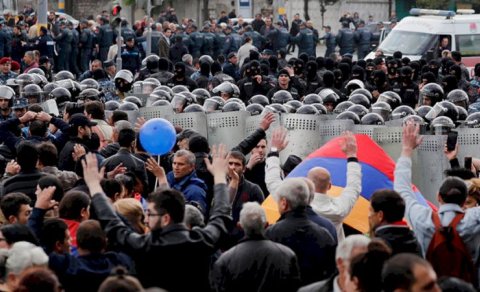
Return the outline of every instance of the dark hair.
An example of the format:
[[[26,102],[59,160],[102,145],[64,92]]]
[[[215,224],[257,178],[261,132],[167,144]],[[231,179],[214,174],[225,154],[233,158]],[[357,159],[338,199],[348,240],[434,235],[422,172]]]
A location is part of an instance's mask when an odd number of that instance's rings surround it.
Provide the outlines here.
[[[29,105],[28,110],[28,111],[32,111],[38,113],[42,112],[43,111],[43,107],[42,109],[41,105],[37,104],[31,104],[33,105]]]
[[[114,110],[111,116],[112,123],[114,124],[118,121],[123,120],[128,121],[128,114],[126,112],[119,110]]]
[[[80,220],[81,214],[82,209],[87,209],[90,204],[90,197],[86,193],[79,191],[68,191],[60,202],[59,207],[59,217],[63,219],[74,220]]]
[[[18,217],[19,212],[22,205],[30,205],[31,201],[31,200],[28,196],[23,193],[17,192],[13,193],[10,193],[1,198],[0,204],[0,208],[4,216],[7,221],[10,216]]]
[[[350,276],[353,280],[355,276],[358,280],[358,289],[361,291],[375,292],[376,291],[382,291],[381,275],[383,266],[386,260],[387,261],[391,254],[391,250],[383,240],[379,239],[373,239],[368,245],[368,249],[366,253],[360,254],[353,258],[350,263]]]
[[[230,157],[242,161],[242,166],[245,167],[246,165],[246,158],[244,154],[238,151],[230,151],[229,156]]]
[[[100,183],[102,188],[107,196],[108,197],[113,200],[116,193],[121,193],[122,189],[122,186],[120,182],[114,179],[102,179]]]
[[[97,254],[102,252],[106,246],[106,235],[101,227],[99,222],[95,220],[87,220],[82,222],[78,228],[77,233],[77,241],[78,247],[89,251],[92,253],[97,253]]]
[[[464,181],[459,178],[455,177],[447,177],[443,182],[439,190],[439,194],[442,199],[444,203],[451,203],[456,204],[462,207],[467,197],[468,192],[467,187]]]
[[[32,142],[27,141],[23,141],[19,143],[20,144],[16,147],[17,157],[17,163],[20,165],[22,172],[30,172],[36,169],[36,165],[38,160],[38,151],[36,147]]]
[[[388,223],[392,223],[396,221],[400,221],[404,217],[405,209],[405,203],[403,199],[396,191],[388,189],[382,189],[374,192],[370,200],[371,205],[372,209],[376,212],[383,211],[384,216],[384,220]]]
[[[38,120],[34,120],[30,122],[29,127],[29,131],[32,136],[45,137],[47,133],[48,127],[48,123]]]
[[[149,197],[149,202],[153,202],[157,213],[162,214],[168,213],[172,219],[173,223],[179,223],[183,222],[185,211],[185,199],[182,193],[176,190],[172,189],[166,189],[151,193]]]
[[[462,60],[462,56],[460,52],[456,51],[452,51],[451,54],[453,60],[457,62],[460,62]]]
[[[140,132],[137,132],[135,135],[136,140],[135,145],[136,150],[140,151],[141,152],[146,152],[146,151],[141,142],[140,137]]]
[[[39,153],[39,157],[38,158],[40,162],[43,166],[57,166],[58,162],[58,151],[54,144],[50,142],[43,142],[36,146],[38,147],[37,148]]]
[[[90,102],[85,103],[85,111],[86,113],[91,115],[93,119],[105,120],[105,113],[104,104],[99,101],[92,101]]]
[[[438,280],[438,284],[442,292],[473,292],[477,291],[472,284],[465,281],[461,279],[453,277],[443,277]]]
[[[79,113],[83,113],[84,111],[84,104],[79,104],[75,102],[67,102],[65,105],[64,111],[71,117],[73,115]]]
[[[56,242],[64,243],[66,239],[65,233],[69,226],[61,219],[56,218],[52,218],[46,220],[43,225],[41,239],[41,243],[44,248],[48,254],[54,251]]]
[[[387,261],[384,265],[382,272],[382,279],[384,292],[392,292],[398,289],[402,289],[408,291],[414,283],[415,279],[413,271],[415,265],[419,265],[430,266],[428,262],[422,258],[414,254],[410,253],[402,253],[394,256]]]
[[[208,141],[204,136],[198,135],[193,135],[189,140],[189,150],[193,153],[199,153],[197,152],[206,153],[210,153],[210,150]]]
[[[118,142],[121,148],[122,147],[131,147],[136,138],[135,131],[127,128],[128,129],[123,129],[119,132],[118,137]]]
[[[18,282],[13,292],[40,292],[55,291],[59,291],[60,283],[55,273],[49,269],[45,267],[38,266],[34,266],[26,269],[19,275]]]
[[[42,190],[50,186],[55,186],[56,188],[54,193],[52,199],[58,202],[60,202],[62,199],[64,195],[64,190],[61,182],[56,176],[50,175],[46,175],[39,179],[38,184],[38,185]]]
[[[140,283],[135,277],[129,276],[126,269],[122,266],[118,266],[112,270],[112,275],[105,279],[98,289],[98,292],[108,292],[115,291],[130,292],[134,292],[143,291],[143,288]]]
[[[17,242],[22,241],[26,241],[31,243],[37,245],[39,244],[37,239],[33,233],[28,226],[21,224],[18,223],[14,224],[9,224],[0,226],[0,231],[8,244],[11,245]]]
[[[135,184],[135,174],[131,172],[125,172],[127,173],[117,175],[115,178],[115,180],[125,187],[127,189],[127,193],[129,194],[133,191]]]

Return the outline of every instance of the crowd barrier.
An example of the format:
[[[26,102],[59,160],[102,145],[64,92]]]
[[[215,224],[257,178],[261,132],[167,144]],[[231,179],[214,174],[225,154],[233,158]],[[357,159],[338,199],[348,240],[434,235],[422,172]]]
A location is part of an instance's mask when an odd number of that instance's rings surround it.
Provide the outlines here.
[[[379,144],[392,159],[396,161],[399,157],[401,152],[402,131],[401,124],[394,122],[384,126],[372,125],[355,125],[349,120],[333,120],[329,115],[276,114],[276,119],[267,132],[267,139],[271,138],[272,130],[280,126],[285,127],[288,131],[289,144],[281,153],[280,157],[282,162],[292,153],[303,158],[346,130],[367,135]],[[193,129],[206,137],[211,145],[220,143],[224,143],[230,148],[235,146],[259,127],[262,116],[252,116],[246,111],[239,112],[191,113],[174,114],[169,106],[141,108],[138,114],[146,119],[157,118],[164,118],[185,129]],[[413,157],[413,172],[412,176],[413,182],[429,201],[435,202],[438,189],[444,177],[444,171],[449,168],[449,164],[443,152],[446,139],[446,135],[425,135],[423,143],[419,146]],[[459,157],[460,163],[463,164],[463,158],[467,156],[480,157],[480,129],[465,129],[458,129]]]

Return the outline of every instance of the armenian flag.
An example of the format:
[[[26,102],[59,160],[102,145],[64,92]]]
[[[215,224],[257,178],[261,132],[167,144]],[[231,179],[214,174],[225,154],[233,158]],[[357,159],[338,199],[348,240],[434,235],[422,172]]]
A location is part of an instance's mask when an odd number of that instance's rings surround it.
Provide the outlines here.
[[[361,134],[356,134],[357,148],[357,156],[362,169],[362,189],[361,194],[350,214],[345,220],[344,223],[363,233],[368,232],[369,228],[368,224],[369,202],[370,198],[376,190],[383,189],[393,189],[395,163],[376,142],[372,140],[369,136]],[[346,183],[347,159],[340,146],[341,136],[333,139],[312,153],[290,173],[288,177],[306,177],[310,169],[314,167],[324,167],[330,172],[332,187],[327,195],[336,196],[340,195]],[[266,212],[268,221],[271,225],[280,217],[277,206],[271,194],[262,205]],[[417,197],[418,201],[425,205],[437,209],[431,203],[427,201],[416,187],[412,184],[412,189]]]

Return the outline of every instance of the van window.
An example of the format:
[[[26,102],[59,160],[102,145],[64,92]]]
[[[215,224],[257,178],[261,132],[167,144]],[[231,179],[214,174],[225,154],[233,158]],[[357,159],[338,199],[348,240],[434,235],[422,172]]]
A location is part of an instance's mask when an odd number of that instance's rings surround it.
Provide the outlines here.
[[[473,56],[480,56],[480,34],[470,34],[468,35],[456,35],[456,50],[461,52],[462,56],[462,57]]]
[[[433,34],[396,30],[392,30],[388,35],[388,36],[381,44],[379,48],[385,53],[392,53],[396,51],[400,51],[405,55],[423,55],[427,51],[435,47],[438,42],[438,36]]]

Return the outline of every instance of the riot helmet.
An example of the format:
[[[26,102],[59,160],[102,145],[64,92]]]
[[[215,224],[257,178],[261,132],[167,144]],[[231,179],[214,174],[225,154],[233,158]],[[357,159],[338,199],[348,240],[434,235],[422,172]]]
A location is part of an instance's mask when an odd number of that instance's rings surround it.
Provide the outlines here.
[[[97,90],[101,89],[100,88],[99,82],[92,78],[88,78],[86,79],[85,79],[80,82],[80,85],[83,91],[85,89],[92,88]]]
[[[40,86],[39,86],[35,84],[29,84],[24,87],[22,92],[22,96],[23,98],[27,98],[29,104],[32,104],[39,103],[43,102],[43,92]]]
[[[265,107],[265,106],[270,104],[269,100],[266,96],[262,95],[255,95],[249,99],[248,103],[251,104],[259,104]]]
[[[434,119],[431,121],[430,125],[431,130],[432,128],[433,134],[446,134],[450,131],[455,128],[455,124],[454,123],[449,117],[445,116],[440,116]]]
[[[176,85],[172,87],[172,90],[173,94],[176,94],[184,92],[189,92],[189,90],[186,86],[182,85]]]
[[[194,90],[193,89],[192,94],[193,94],[197,97],[196,98],[198,104],[203,106],[204,103],[206,99],[211,97],[210,93],[205,89],[203,88],[198,88]]]
[[[105,102],[105,110],[112,111],[113,111],[117,110],[120,106],[120,102],[114,100],[110,100],[110,101]]]
[[[45,72],[40,68],[33,68],[29,70],[28,74],[37,74],[41,75],[45,77]]]
[[[31,84],[34,84],[34,78],[32,75],[25,73],[18,75],[15,79],[15,83],[19,85],[24,86]]]
[[[67,89],[71,94],[72,98],[75,99],[78,95],[81,92],[77,89],[76,85],[73,80],[69,79],[64,79],[56,82],[59,86],[60,87]]]
[[[246,109],[244,104],[243,103],[235,102],[228,102],[227,104],[226,102],[222,109],[222,112],[228,112],[239,111],[243,111]]]
[[[211,56],[207,55],[202,55],[199,59],[199,63],[209,63],[207,64],[212,65],[214,62],[213,58]]]
[[[322,99],[323,103],[329,112],[333,112],[335,108],[340,100],[339,96],[336,92],[331,89],[326,88],[328,89],[324,89],[319,92],[319,95]]]
[[[50,92],[49,96],[51,99],[55,99],[56,102],[59,109],[64,106],[66,102],[68,102],[72,101],[72,97],[70,91],[69,91],[65,88],[61,87],[57,87]]]
[[[287,109],[289,113],[294,113],[303,105],[300,101],[296,100],[291,100],[287,102],[284,105]]]
[[[356,113],[348,111],[345,111],[341,113],[335,118],[338,120],[351,120],[355,123],[353,124],[360,124],[361,121],[359,117]]]
[[[272,97],[272,103],[284,104],[289,101],[294,99],[293,98],[291,94],[291,93],[285,90],[280,90],[276,92],[275,92],[273,96]]]
[[[364,116],[369,112],[367,108],[362,105],[358,104],[353,104],[355,105],[351,105],[347,110],[355,113],[359,116],[360,119]]]
[[[410,106],[404,105],[402,105],[393,110],[391,117],[393,119],[391,120],[402,119],[407,116],[411,115],[415,115],[416,113]]]
[[[130,91],[132,87],[133,83],[133,74],[128,70],[122,69],[116,73],[115,78],[114,77],[115,86],[119,91],[124,93]]]
[[[259,115],[263,112],[264,108],[261,104],[255,103],[251,103],[253,104],[249,104],[246,108],[246,111],[250,112],[251,116],[254,116]]]
[[[368,90],[363,88],[358,88],[360,89],[354,89],[356,90],[352,91],[350,95],[357,94],[363,94],[365,96],[371,101],[373,98],[372,94]]]
[[[312,93],[307,95],[306,95],[303,100],[303,104],[312,104],[316,103],[323,104],[323,101],[321,97],[317,94]]]
[[[125,97],[124,101],[127,102],[131,102],[137,105],[138,108],[141,108],[143,105],[142,101],[137,97],[135,96],[129,96]]]
[[[408,122],[412,122],[415,124],[419,124],[417,125],[423,126],[427,125],[427,124],[424,118],[418,115],[410,115],[403,118],[402,125],[404,125]]]
[[[4,99],[9,100],[8,105],[8,107],[11,107],[13,103],[13,100],[15,96],[16,95],[14,90],[10,87],[5,85],[0,85],[0,99]],[[7,108],[2,108],[2,110],[7,110]]]
[[[322,104],[318,103],[310,104],[313,106],[318,110],[319,114],[327,114],[328,112],[326,107]]]
[[[361,80],[355,79],[351,79],[353,80],[348,81],[346,85],[345,86],[345,90],[346,88],[347,95],[352,93],[354,90],[358,89],[362,89],[365,87],[363,82]]]
[[[391,106],[392,110],[401,105],[402,103],[401,97],[395,92],[391,91],[385,91],[378,96],[377,102],[382,101],[387,103]]]
[[[463,107],[456,105],[456,107],[458,111],[459,114],[458,117],[457,121],[463,121],[467,118],[468,114],[467,110]]]
[[[203,107],[206,113],[209,113],[221,110],[223,107],[225,103],[223,99],[219,97],[212,97],[207,99],[206,99],[203,105]]]
[[[310,104],[304,104],[306,105],[302,105],[301,107],[297,109],[296,113],[299,114],[317,115],[319,115],[320,114],[316,107]]]
[[[237,86],[232,83],[228,81],[224,81],[226,82],[223,82],[219,85],[214,88],[213,87],[212,93],[213,93],[220,96],[225,100],[227,100],[231,98],[238,98],[240,92]]]
[[[156,90],[163,90],[169,93],[170,97],[169,99],[170,101],[173,97],[174,93],[171,88],[165,85],[162,85],[157,87],[153,90],[155,91]]]
[[[458,106],[462,107],[465,109],[469,108],[468,107],[469,99],[468,94],[464,91],[460,89],[456,89],[451,91],[450,91],[447,96],[447,100]]]
[[[370,108],[370,101],[365,95],[361,94],[351,94],[349,98],[348,97],[348,101],[351,101],[352,103],[361,105],[367,108]]]
[[[47,97],[48,94],[49,95],[50,92],[54,89],[58,87],[59,87],[59,85],[55,83],[51,82],[53,83],[49,83],[47,84],[43,87],[43,91]]]
[[[350,106],[355,105],[350,101],[344,101],[340,103],[335,107],[335,108],[333,112],[339,114],[337,113],[341,113],[347,110]]]
[[[186,106],[187,107],[189,105],[193,103],[193,99],[189,96],[188,96],[181,94],[175,94],[171,102],[171,104],[175,113],[182,113]]]
[[[435,83],[429,83],[425,85],[424,85],[420,91],[419,96],[420,105],[425,105],[432,106],[444,99],[444,92],[441,86]]]
[[[385,123],[383,117],[379,114],[371,112],[367,114],[361,118],[361,124],[364,125],[384,125]]]
[[[205,113],[205,111],[201,105],[197,104],[191,104],[184,108],[183,114],[184,113],[191,113],[198,112]]]
[[[372,112],[378,114],[386,121],[388,120],[392,111],[390,104],[383,102],[379,101],[381,102],[377,102],[372,105]]]
[[[284,105],[276,103],[277,104],[273,104],[265,106],[264,112],[282,113],[286,113],[288,112]]]
[[[425,121],[427,121],[426,116],[431,110],[432,108],[433,107],[424,105],[419,107],[418,107],[416,111],[418,116],[422,117]]]
[[[121,103],[118,109],[118,110],[125,111],[137,111],[139,110],[138,106],[134,103],[126,101],[125,101]]]
[[[152,107],[157,106],[170,106],[171,108],[171,105],[169,101],[167,100],[158,100],[154,101],[151,105]]]
[[[90,88],[83,90],[78,96],[78,100],[87,101],[100,101],[103,96],[103,93],[102,93],[96,89],[92,88]]]
[[[469,114],[465,121],[465,126],[467,126],[469,128],[480,128],[480,112],[477,112]]]
[[[64,80],[66,79],[75,80],[75,79],[74,75],[70,72],[65,70],[63,70],[54,75],[53,80],[56,81]]]
[[[439,104],[443,107],[443,111],[442,115],[445,116],[449,117],[453,122],[456,122],[458,119],[459,113],[457,108],[452,102],[448,101],[444,100],[446,101],[441,101]]]

